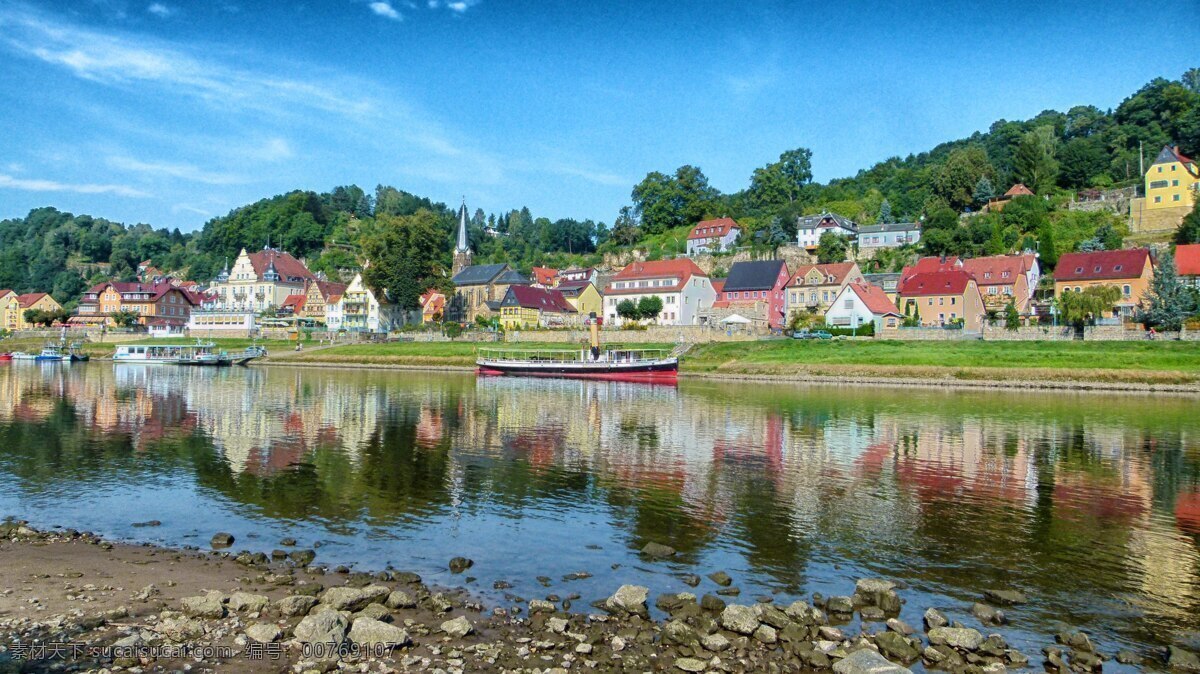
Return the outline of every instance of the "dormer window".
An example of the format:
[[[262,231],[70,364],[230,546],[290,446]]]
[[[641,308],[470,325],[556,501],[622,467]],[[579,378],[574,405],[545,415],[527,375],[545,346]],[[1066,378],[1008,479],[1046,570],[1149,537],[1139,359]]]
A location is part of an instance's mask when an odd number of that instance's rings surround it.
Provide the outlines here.
[[[1102,267],[1098,265],[1094,267],[1094,273],[1100,273],[1102,268]]]
[[[1122,271],[1123,267],[1123,265],[1117,265],[1114,267],[1114,271],[1118,272]]]
[[[1075,269],[1075,273],[1082,273],[1083,271],[1083,267],[1078,267]]]

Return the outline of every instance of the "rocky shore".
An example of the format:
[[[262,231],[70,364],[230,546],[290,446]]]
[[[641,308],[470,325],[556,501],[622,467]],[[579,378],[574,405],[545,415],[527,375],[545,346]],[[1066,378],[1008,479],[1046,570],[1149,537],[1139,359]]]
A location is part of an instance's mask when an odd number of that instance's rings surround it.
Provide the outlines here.
[[[40,531],[8,519],[0,527],[0,671],[251,672],[611,672],[834,672],[838,674],[906,674],[911,666],[957,674],[999,674],[1025,668],[1065,674],[1102,671],[1110,661],[1145,669],[1200,673],[1200,657],[1175,646],[1147,657],[1127,651],[1102,653],[1084,631],[1049,636],[1042,652],[1025,654],[1011,647],[1000,633],[975,630],[930,607],[918,626],[899,620],[904,584],[882,579],[859,579],[850,594],[777,605],[765,597],[754,603],[727,603],[731,578],[721,572],[684,579],[697,593],[651,595],[650,589],[626,584],[590,607],[570,605],[578,596],[514,597],[503,606],[488,607],[463,591],[428,586],[414,573],[389,569],[370,574],[315,565],[316,554],[285,538],[273,553],[229,552],[233,536],[215,534],[211,550],[181,550],[110,543],[90,534],[69,530]],[[1026,599],[1019,591],[996,589],[983,592],[971,613],[983,625],[1002,626]],[[473,562],[462,557],[449,560],[450,571],[468,574]],[[701,594],[701,583],[715,591]]]

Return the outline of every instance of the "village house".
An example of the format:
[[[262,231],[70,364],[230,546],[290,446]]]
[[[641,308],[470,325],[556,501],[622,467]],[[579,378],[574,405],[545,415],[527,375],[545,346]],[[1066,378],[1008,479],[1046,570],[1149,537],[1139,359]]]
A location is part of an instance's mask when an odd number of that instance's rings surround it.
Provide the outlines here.
[[[507,330],[561,327],[576,323],[578,315],[576,310],[559,291],[531,286],[510,286],[500,303],[500,323]]]
[[[896,302],[898,295],[898,285],[901,277],[901,273],[868,273],[863,275],[863,278],[866,283],[876,286],[882,289],[892,303]]]
[[[287,297],[277,311],[277,315],[283,317],[302,317],[306,303],[307,298],[307,294],[294,294]]]
[[[1064,292],[1079,292],[1091,286],[1116,286],[1122,293],[1113,310],[1112,317],[1130,318],[1149,288],[1154,266],[1148,248],[1064,254],[1060,257],[1054,271],[1055,297],[1060,299]]]
[[[62,309],[61,305],[46,293],[31,293],[19,295],[10,290],[0,290],[0,311],[3,315],[3,328],[10,331],[26,330],[38,327],[28,322],[25,318],[25,312],[31,310],[41,310],[45,312],[56,312]]]
[[[221,311],[244,311],[261,312],[273,307],[279,307],[289,295],[304,294],[307,283],[316,279],[303,263],[284,251],[267,247],[252,254],[242,249],[232,268],[223,269],[209,289],[210,300],[205,309]]]
[[[419,298],[422,314],[422,323],[426,324],[440,322],[444,316],[446,301],[446,296],[441,291],[434,289],[429,289]]]
[[[603,316],[603,299],[594,283],[587,281],[560,281],[556,288],[578,313],[581,318],[585,318],[593,313],[597,316]]]
[[[833,327],[844,327],[859,328],[872,323],[877,333],[885,329],[894,329],[899,327],[903,318],[896,306],[883,289],[877,286],[866,283],[849,283],[841,291],[826,312],[825,319],[826,324]]]
[[[1001,212],[1008,203],[1013,199],[1020,196],[1035,196],[1035,193],[1022,183],[1017,183],[1010,188],[1005,194],[998,197],[991,198],[988,203],[982,210],[986,212]]]
[[[149,327],[154,325],[168,332],[182,332],[200,296],[167,282],[148,284],[133,282],[103,282],[82,293],[76,314],[67,321],[74,325],[100,325],[117,326],[112,314],[123,312],[136,313],[138,325]]]
[[[1197,187],[1200,182],[1200,169],[1194,161],[1180,153],[1177,146],[1164,146],[1146,173],[1145,182],[1146,208],[1151,210],[1173,208],[1180,208],[1190,211],[1196,203]]]
[[[872,225],[863,225],[858,227],[857,239],[859,256],[869,258],[874,256],[878,250],[894,248],[908,244],[915,244],[919,242],[921,233],[921,226],[917,223],[881,223]]]
[[[863,276],[856,262],[802,265],[796,270],[787,286],[786,309],[788,317],[796,312],[806,310],[813,313],[824,313],[847,283],[864,282]]]
[[[402,319],[395,306],[380,300],[372,290],[363,281],[362,274],[358,273],[346,289],[341,298],[338,312],[340,320],[338,329],[350,332],[389,332],[398,326]]]
[[[461,296],[463,305],[463,315],[461,319],[467,321],[473,320],[478,316],[491,316],[499,310],[499,304],[509,288],[514,285],[530,285],[530,281],[504,263],[484,265],[474,265],[463,268],[452,279],[456,289],[456,293]]]
[[[817,215],[800,216],[797,220],[797,242],[800,247],[808,249],[816,249],[822,234],[831,232],[847,238],[852,241],[857,237],[859,226],[851,220],[836,214],[825,212]]]
[[[552,288],[556,286],[559,280],[558,274],[558,270],[550,268],[535,266],[531,268],[532,284],[534,287],[545,288]]]
[[[919,324],[924,327],[939,327],[961,322],[963,329],[974,332],[981,329],[985,312],[983,299],[974,277],[968,272],[958,269],[919,273],[904,280],[900,293],[901,307],[905,315],[919,317]]]
[[[728,276],[722,283],[712,307],[702,312],[701,323],[716,325],[737,315],[754,326],[781,329],[785,322],[785,289],[791,277],[783,260],[757,261],[737,262],[730,268]]]
[[[692,256],[703,253],[719,252],[732,250],[741,231],[740,227],[732,218],[725,217],[716,219],[702,221],[692,228],[687,239],[687,255]]]
[[[967,259],[961,261],[961,269],[971,274],[975,279],[984,298],[985,306],[988,311],[1001,312],[1012,302],[1020,314],[1027,315],[1031,313],[1030,303],[1037,285],[1030,287],[1031,271],[1033,279],[1039,278],[1037,258],[1031,254],[1020,255],[1006,255]]]
[[[690,259],[683,259],[637,262],[628,265],[610,279],[604,293],[604,318],[607,324],[620,325],[617,309],[620,301],[629,300],[636,303],[643,297],[653,296],[661,299],[663,307],[659,315],[653,322],[660,325],[698,325],[701,311],[711,306],[715,299],[715,293],[707,275]]]
[[[315,321],[320,324],[328,325],[327,316],[330,306],[334,305],[337,301],[344,293],[347,286],[343,284],[315,279],[307,283],[305,292],[306,298],[303,306],[302,317]]]
[[[586,281],[595,284],[599,283],[599,276],[598,271],[594,268],[582,268],[562,270],[558,274],[558,283]]]
[[[1176,264],[1178,276],[1182,282],[1196,288],[1200,288],[1200,244],[1177,245],[1175,252],[1174,260]]]

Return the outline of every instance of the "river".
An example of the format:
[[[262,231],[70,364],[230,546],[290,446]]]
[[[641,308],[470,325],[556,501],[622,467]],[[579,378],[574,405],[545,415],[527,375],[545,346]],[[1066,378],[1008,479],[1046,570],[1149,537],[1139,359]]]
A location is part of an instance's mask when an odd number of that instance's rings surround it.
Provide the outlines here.
[[[391,565],[451,586],[464,581],[446,570],[447,559],[462,554],[475,560],[467,587],[494,603],[579,592],[579,609],[628,582],[650,586],[652,593],[690,591],[681,575],[726,570],[746,603],[768,594],[780,603],[812,594],[850,594],[856,577],[879,576],[906,582],[904,618],[917,625],[926,606],[936,606],[975,626],[968,610],[984,588],[1017,588],[1029,595],[1031,604],[1006,609],[1013,624],[1000,630],[1032,656],[1059,628],[1085,628],[1107,649],[1200,644],[1200,406],[1192,398],[1055,392],[880,389],[684,381],[677,387],[476,377],[456,374],[263,367],[214,370],[95,363],[71,366],[17,363],[0,368],[0,514],[91,531],[116,539],[204,547],[217,530],[235,534],[236,548],[270,552],[285,535],[318,547],[318,562],[372,570]],[[679,550],[673,559],[653,562],[637,554],[651,540]],[[561,581],[575,571],[593,574],[587,580]],[[514,585],[507,593],[491,589],[498,579]],[[160,519],[160,527],[131,526]]]

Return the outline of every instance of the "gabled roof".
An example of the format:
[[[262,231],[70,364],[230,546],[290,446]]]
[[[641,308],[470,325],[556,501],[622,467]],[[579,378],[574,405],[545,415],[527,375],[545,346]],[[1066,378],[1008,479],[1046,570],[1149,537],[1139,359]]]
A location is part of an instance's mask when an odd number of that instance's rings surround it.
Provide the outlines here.
[[[532,275],[536,283],[549,286],[553,285],[558,274],[558,270],[550,268],[540,267],[534,266],[531,270]]]
[[[330,297],[334,295],[343,295],[348,286],[345,284],[328,281],[315,280],[310,282],[310,287],[315,284],[320,295],[328,302]]]
[[[516,270],[508,270],[499,275],[495,280],[495,283],[499,284],[518,285],[526,285],[530,284],[530,280]]]
[[[688,236],[689,240],[716,238],[722,237],[728,234],[735,229],[740,229],[740,227],[733,219],[726,217],[702,221],[693,227]]]
[[[508,269],[508,265],[504,263],[496,263],[498,264],[476,265],[468,266],[459,271],[452,279],[453,283],[457,286],[472,285],[482,285],[492,282],[495,278]]]
[[[280,281],[294,283],[309,280],[315,280],[315,276],[298,260],[288,253],[280,250],[268,248],[248,255],[256,275],[261,279],[273,261],[276,272],[280,275]]]
[[[858,234],[872,234],[888,232],[919,231],[921,227],[920,223],[879,223],[871,225],[860,225],[858,228]]]
[[[1200,244],[1177,245],[1175,252],[1175,261],[1177,268],[1177,274],[1185,276],[1200,276]],[[4,296],[4,291],[0,291],[0,297]]]
[[[1023,196],[1033,196],[1036,194],[1022,183],[1017,183],[1010,188],[1005,194],[1004,196],[1010,197]]]
[[[711,282],[713,288],[715,292],[719,295],[724,292],[724,287],[726,282],[725,279],[713,279]]]
[[[306,302],[307,296],[303,294],[293,294],[287,296],[283,302],[282,307],[290,307],[297,312],[303,309]]]
[[[126,301],[126,296],[133,294],[148,294],[150,298],[129,300],[136,302],[155,302],[165,294],[173,290],[178,291],[193,304],[197,303],[194,299],[197,293],[174,285],[169,282],[163,282],[148,284],[133,282],[113,282],[109,281],[98,284],[89,289],[85,294],[101,294],[109,285],[121,296],[122,301]]]
[[[589,267],[587,268],[575,268],[562,270],[558,272],[559,278],[574,275],[580,275],[591,276],[596,272],[595,268]]]
[[[626,266],[610,279],[604,294],[633,294],[651,292],[657,293],[678,291],[694,276],[708,277],[690,258],[678,258],[680,259],[638,262],[634,262]],[[616,282],[647,280],[654,279],[675,279],[673,285],[642,288],[624,288],[618,289],[614,287]]]
[[[856,262],[843,262],[841,263],[813,264],[800,266],[790,279],[788,285],[804,285],[802,281],[811,271],[816,270],[824,276],[822,284],[842,284],[851,271],[855,268]]]
[[[32,307],[32,306],[43,298],[49,295],[46,293],[30,293],[18,295],[17,299],[20,307],[24,309]]]
[[[813,229],[823,226],[837,226],[852,231],[857,231],[858,224],[849,219],[834,213],[825,212],[823,213],[814,215],[800,216],[797,220],[798,229]]]
[[[419,303],[424,313],[430,315],[442,312],[445,306],[446,298],[443,293],[435,289],[430,289],[420,296]]]
[[[10,289],[0,289],[0,298],[2,298],[6,297],[11,294],[16,294],[15,292]]]
[[[579,281],[562,281],[554,288],[567,297],[576,297],[583,293],[587,287],[594,285],[590,281],[583,280]]]
[[[1027,269],[1027,261],[1025,257],[1020,255],[1002,255],[963,260],[961,268],[974,276],[977,284],[984,287],[994,285],[1009,285],[1015,283],[1018,277],[1023,277]]]
[[[854,292],[860,299],[869,311],[878,316],[891,314],[897,316],[901,315],[882,288],[874,285],[859,283],[850,283],[843,292]]]
[[[786,263],[782,260],[766,260],[764,261],[754,261],[738,262],[732,265],[725,281],[723,291],[770,290],[774,288],[777,282],[781,271],[786,271]]]
[[[1056,282],[1089,280],[1124,279],[1139,278],[1142,274],[1149,256],[1149,250],[1144,248],[1107,251],[1067,253],[1060,257],[1055,268],[1054,277]]]
[[[501,302],[501,306],[513,306],[557,313],[576,313],[575,309],[568,303],[562,293],[553,289],[536,288],[532,286],[514,285],[509,288],[504,298]]]
[[[1160,164],[1178,162],[1185,165],[1194,163],[1193,160],[1181,154],[1178,150],[1177,146],[1165,145],[1150,166]]]
[[[962,270],[947,270],[924,273],[919,273],[906,279],[900,291],[900,295],[907,297],[923,296],[962,295],[973,280],[972,275]]]

